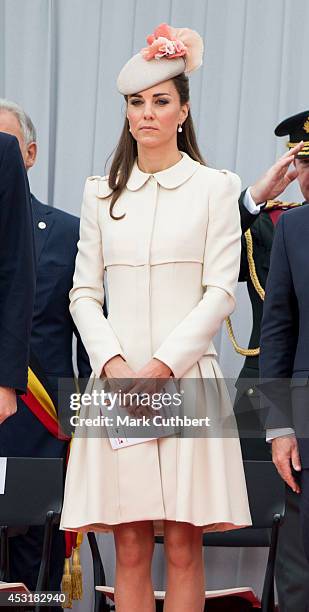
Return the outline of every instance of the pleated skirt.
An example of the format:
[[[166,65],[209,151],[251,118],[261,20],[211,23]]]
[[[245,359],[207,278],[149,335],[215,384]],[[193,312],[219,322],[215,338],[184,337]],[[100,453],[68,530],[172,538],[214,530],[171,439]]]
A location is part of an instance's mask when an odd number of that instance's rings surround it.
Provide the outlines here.
[[[203,528],[203,531],[222,531],[251,525],[251,520],[241,453],[232,406],[216,358],[212,356],[203,356],[189,376],[198,376],[202,381],[212,380],[215,385],[215,402],[213,395],[214,384],[210,394],[203,382],[203,400],[199,402],[199,416],[203,415],[222,423],[229,423],[229,434],[226,429],[201,437],[183,437],[179,436],[163,437],[116,450],[112,449],[109,437],[75,436],[72,444],[66,477],[64,502],[60,525],[62,529],[77,531],[111,531],[118,524],[142,521],[153,521],[155,535],[163,534],[164,520],[189,523]],[[81,408],[80,417],[88,414],[89,408]]]

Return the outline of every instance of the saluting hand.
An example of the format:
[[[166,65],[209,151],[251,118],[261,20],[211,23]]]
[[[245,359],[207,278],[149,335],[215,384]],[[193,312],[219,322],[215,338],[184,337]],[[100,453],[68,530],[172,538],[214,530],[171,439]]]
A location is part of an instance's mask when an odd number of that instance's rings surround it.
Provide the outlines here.
[[[297,171],[294,167],[289,170],[290,164],[294,161],[295,157],[304,146],[303,140],[282,156],[250,189],[251,195],[256,204],[260,204],[268,200],[276,199],[297,176],[298,175]]]
[[[0,387],[0,424],[4,422],[7,418],[11,416],[17,412],[17,407],[16,394],[15,389],[10,388],[6,387]]]

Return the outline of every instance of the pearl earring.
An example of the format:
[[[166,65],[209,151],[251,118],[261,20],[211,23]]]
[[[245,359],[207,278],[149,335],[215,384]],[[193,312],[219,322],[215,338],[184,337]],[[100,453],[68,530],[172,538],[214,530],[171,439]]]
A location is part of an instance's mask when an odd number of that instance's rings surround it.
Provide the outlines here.
[[[183,131],[182,126],[180,123],[178,127],[178,132],[181,133]]]

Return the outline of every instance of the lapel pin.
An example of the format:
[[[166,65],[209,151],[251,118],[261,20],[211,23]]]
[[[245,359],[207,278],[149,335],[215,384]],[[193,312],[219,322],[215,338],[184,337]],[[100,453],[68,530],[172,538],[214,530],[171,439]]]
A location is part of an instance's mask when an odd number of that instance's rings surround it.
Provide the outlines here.
[[[44,221],[40,221],[38,224],[38,228],[43,230],[44,229],[46,228],[46,223]]]

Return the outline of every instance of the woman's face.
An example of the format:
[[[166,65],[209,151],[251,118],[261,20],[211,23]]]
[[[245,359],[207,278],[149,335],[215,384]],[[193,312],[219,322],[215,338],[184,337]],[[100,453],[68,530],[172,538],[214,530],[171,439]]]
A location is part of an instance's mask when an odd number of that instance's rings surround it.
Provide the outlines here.
[[[139,145],[150,147],[155,147],[164,145],[174,139],[176,140],[178,126],[183,123],[188,114],[189,106],[188,104],[181,106],[179,95],[172,80],[168,80],[160,84],[128,97],[127,108],[127,116],[129,123],[131,133]]]

